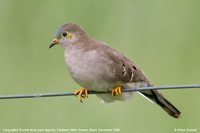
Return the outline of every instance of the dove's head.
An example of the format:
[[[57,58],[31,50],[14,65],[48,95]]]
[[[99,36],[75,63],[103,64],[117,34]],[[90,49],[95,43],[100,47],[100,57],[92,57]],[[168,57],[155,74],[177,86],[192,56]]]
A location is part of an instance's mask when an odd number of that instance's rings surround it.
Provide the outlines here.
[[[56,45],[60,45],[59,44],[64,47],[68,47],[66,46],[69,45],[73,43],[80,42],[81,42],[81,39],[86,37],[88,35],[83,31],[82,27],[81,29],[78,25],[71,23],[67,23],[69,24],[64,24],[64,25],[60,27],[56,34],[56,37],[52,42],[49,47],[50,48]]]

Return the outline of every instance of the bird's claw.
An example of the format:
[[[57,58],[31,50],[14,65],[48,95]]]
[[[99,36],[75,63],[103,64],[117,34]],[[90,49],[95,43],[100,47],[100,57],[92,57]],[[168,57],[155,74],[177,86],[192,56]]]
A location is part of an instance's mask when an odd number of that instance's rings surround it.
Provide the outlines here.
[[[88,98],[88,90],[86,88],[82,88],[80,89],[75,91],[74,94],[76,97],[78,94],[81,104],[83,101],[83,99]]]
[[[112,92],[112,96],[117,96],[122,94],[122,86],[118,85],[114,87],[111,92]]]

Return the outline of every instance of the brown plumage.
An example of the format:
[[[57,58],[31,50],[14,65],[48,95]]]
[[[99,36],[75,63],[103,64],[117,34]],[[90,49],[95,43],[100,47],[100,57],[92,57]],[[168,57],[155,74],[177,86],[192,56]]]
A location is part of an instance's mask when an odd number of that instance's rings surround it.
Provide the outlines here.
[[[50,47],[56,44],[61,44],[65,51],[65,60],[68,69],[71,75],[77,83],[78,83],[83,87],[89,90],[100,91],[110,91],[117,85],[123,86],[123,89],[135,88],[149,86],[153,86],[150,82],[145,76],[139,66],[132,61],[127,58],[122,54],[114,49],[108,46],[104,43],[96,40],[92,38],[81,28],[75,24],[70,23],[62,26],[58,31],[56,35],[56,39]],[[153,90],[149,90],[145,91],[140,91],[139,93],[146,97],[155,103],[156,103],[161,107],[171,116],[175,118],[180,117],[180,111],[174,106],[165,98],[163,96],[159,91]],[[102,99],[105,103],[109,103],[117,100],[122,101],[129,99],[132,95],[132,93],[122,93],[122,95],[117,96],[113,96],[109,94],[98,94],[97,96]]]

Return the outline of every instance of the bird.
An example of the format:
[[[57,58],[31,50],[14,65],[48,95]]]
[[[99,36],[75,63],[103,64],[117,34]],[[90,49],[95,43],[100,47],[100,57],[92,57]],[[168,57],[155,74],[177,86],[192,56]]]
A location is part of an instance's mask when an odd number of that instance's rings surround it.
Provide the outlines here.
[[[80,102],[83,102],[84,99],[88,98],[88,91],[112,92],[111,93],[101,94],[95,94],[105,103],[111,103],[115,101],[125,101],[131,98],[134,92],[122,93],[122,90],[133,88],[148,87],[153,85],[146,77],[144,73],[138,65],[118,51],[112,48],[105,43],[97,40],[92,37],[81,27],[77,24],[73,23],[66,23],[59,28],[57,32],[55,37],[49,46],[49,49],[56,45],[61,45],[64,49],[64,54],[66,66],[72,78],[82,87],[74,92],[75,96],[79,96]],[[181,112],[161,94],[159,90],[142,90],[137,92],[152,102],[158,105],[171,116],[175,118],[179,118],[181,116]]]

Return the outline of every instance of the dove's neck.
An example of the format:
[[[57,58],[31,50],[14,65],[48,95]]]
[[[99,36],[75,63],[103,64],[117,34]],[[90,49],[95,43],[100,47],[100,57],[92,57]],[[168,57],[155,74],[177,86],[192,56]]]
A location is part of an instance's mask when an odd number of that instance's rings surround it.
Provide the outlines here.
[[[63,47],[67,53],[71,53],[71,52],[79,54],[81,51],[81,53],[83,52],[84,54],[84,51],[88,51],[88,50],[92,49],[93,45],[93,39],[89,38],[91,37],[85,36],[83,37],[81,37],[76,40],[72,42],[67,45],[63,45]]]

